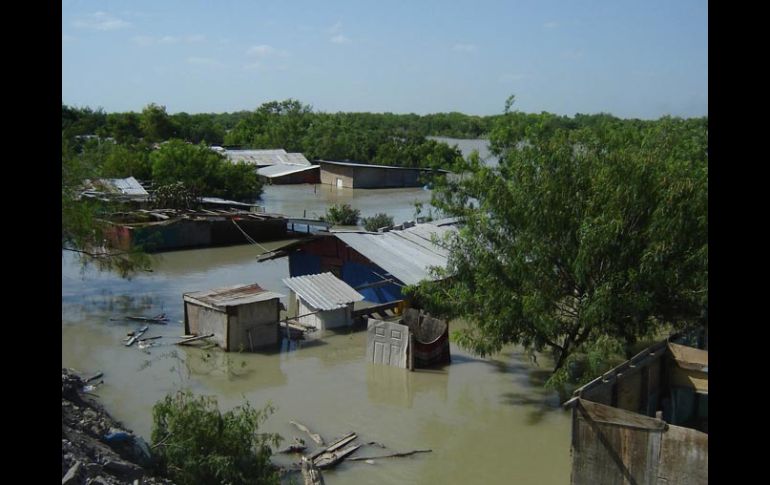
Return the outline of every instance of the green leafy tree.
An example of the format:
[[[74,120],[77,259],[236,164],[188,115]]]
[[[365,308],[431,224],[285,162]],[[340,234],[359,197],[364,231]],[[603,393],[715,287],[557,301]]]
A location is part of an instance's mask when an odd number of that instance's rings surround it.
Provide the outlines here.
[[[165,185],[180,182],[190,189],[202,195],[248,200],[256,199],[261,195],[262,185],[252,166],[244,164],[233,164],[220,154],[213,151],[203,144],[195,145],[178,140],[170,140],[150,155],[154,183]]]
[[[374,216],[367,218],[363,218],[362,222],[366,230],[372,232],[376,232],[380,228],[394,225],[394,221],[393,217],[388,215],[384,213],[379,213]]]
[[[178,128],[167,113],[165,106],[160,106],[152,102],[144,108],[140,117],[140,126],[145,139],[150,142],[157,142],[167,140],[176,136]]]
[[[338,204],[328,208],[325,215],[322,219],[335,225],[356,225],[360,217],[360,210],[354,209],[348,204]]]
[[[590,353],[592,345],[609,338],[627,346],[668,324],[677,329],[690,325],[708,325],[708,182],[707,123],[703,120],[664,119],[648,124],[626,123],[603,125],[600,129],[537,128],[528,132],[520,130],[514,116],[505,115],[493,132],[493,141],[501,157],[498,169],[483,166],[476,157],[456,166],[456,172],[467,172],[465,177],[437,182],[432,204],[448,216],[464,217],[464,226],[447,243],[451,251],[448,270],[437,270],[438,275],[452,278],[423,284],[411,290],[434,313],[467,319],[474,324],[456,336],[460,344],[482,355],[498,351],[504,344],[515,343],[535,351],[551,350],[555,358],[555,380],[562,378],[564,366],[575,352]]]
[[[270,462],[271,446],[278,446],[280,438],[277,434],[259,433],[259,428],[274,410],[270,405],[261,410],[254,410],[248,402],[230,411],[222,413],[214,396],[195,396],[189,391],[181,391],[173,395],[169,395],[153,407],[152,446],[156,455],[158,471],[181,485],[206,484],[280,484],[277,472]]]

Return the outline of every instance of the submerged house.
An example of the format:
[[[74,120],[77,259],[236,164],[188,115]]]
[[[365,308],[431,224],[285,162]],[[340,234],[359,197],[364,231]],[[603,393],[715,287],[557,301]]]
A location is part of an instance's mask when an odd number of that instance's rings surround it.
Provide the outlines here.
[[[417,284],[424,280],[433,280],[430,267],[447,267],[448,252],[438,241],[448,233],[454,231],[457,219],[447,219],[430,223],[404,224],[402,228],[376,233],[362,231],[333,231],[314,235],[309,238],[293,243],[257,258],[261,261],[289,256],[289,271],[291,277],[330,272],[362,295],[366,301],[377,303],[388,303],[403,299],[401,290],[404,286]]]
[[[82,197],[102,200],[107,201],[132,202],[139,204],[145,203],[149,198],[149,194],[139,181],[133,177],[129,177],[121,179],[100,179],[86,180],[84,184],[84,189],[81,193]]]
[[[708,351],[675,343],[672,338],[651,346],[624,363],[576,390],[565,406],[572,409],[572,485],[635,483],[639,485],[656,485],[662,483],[692,485],[708,483]]]
[[[290,288],[289,305],[290,311],[296,308],[296,320],[302,325],[322,330],[352,326],[352,314],[354,303],[363,300],[364,296],[357,292],[347,284],[337,278],[331,272],[326,273],[284,278],[283,282]]]
[[[283,149],[259,150],[227,150],[216,147],[215,150],[221,153],[233,163],[243,162],[254,166],[257,170],[257,174],[272,184],[300,184],[304,183],[313,184],[319,183],[319,166],[311,164],[302,153],[288,153]]]
[[[287,220],[284,216],[233,209],[194,210],[157,209],[113,214],[107,225],[106,235],[112,246],[119,249],[128,250],[133,247],[140,247],[147,252],[157,252],[181,249],[243,244],[259,241],[281,240],[287,236]]]
[[[383,188],[422,187],[425,183],[422,177],[428,174],[448,174],[448,171],[439,169],[419,168],[364,164],[351,162],[344,162],[320,160],[320,183],[335,186],[339,188]]]
[[[320,182],[318,165],[277,164],[257,169],[257,174],[264,178],[271,184],[278,185],[301,184],[316,184]]]
[[[265,290],[256,284],[224,287],[210,290],[187,293],[183,294],[185,331],[188,334],[203,335],[214,334],[212,340],[225,351],[252,351],[257,348],[277,345],[279,339],[280,299],[283,295]]]

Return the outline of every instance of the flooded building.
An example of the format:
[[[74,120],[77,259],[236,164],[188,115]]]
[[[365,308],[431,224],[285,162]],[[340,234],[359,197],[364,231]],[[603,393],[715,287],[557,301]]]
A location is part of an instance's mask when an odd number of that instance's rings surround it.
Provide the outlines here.
[[[319,165],[305,165],[283,164],[278,164],[257,169],[257,174],[264,178],[271,184],[277,185],[300,184],[315,184],[320,183],[319,169]]]
[[[270,241],[284,239],[287,235],[287,219],[282,216],[248,211],[237,209],[191,210],[157,209],[113,214],[108,222],[109,226],[106,230],[106,235],[112,246],[119,249],[128,250],[135,247],[140,247],[147,252],[156,252],[192,248],[245,244],[255,241]]]
[[[331,272],[326,273],[284,278],[283,282],[291,289],[289,300],[289,311],[296,309],[296,321],[302,325],[322,330],[352,326],[352,314],[354,303],[365,298],[344,282],[335,277]]]
[[[642,485],[656,485],[662,483],[692,485],[708,483],[708,351],[679,344],[666,340],[649,347],[629,360],[575,391],[572,398],[564,405],[572,409],[572,485],[631,483]]]
[[[213,147],[211,148],[220,153],[233,163],[238,163],[240,162],[252,165],[256,168],[266,167],[278,165],[299,166],[309,166],[312,164],[300,153],[288,153],[283,149],[234,150],[230,149],[223,149],[219,147]]]
[[[112,202],[114,201],[141,204],[146,202],[149,198],[149,194],[139,181],[133,177],[118,179],[100,179],[86,180],[81,195],[82,197]]]
[[[427,184],[423,177],[430,174],[445,174],[450,172],[445,170],[422,168],[401,167],[321,160],[317,162],[320,166],[320,183],[335,186],[341,188],[386,188],[409,187],[419,187]]]
[[[256,284],[224,287],[210,290],[187,293],[183,294],[185,331],[187,334],[202,335],[214,334],[212,340],[225,351],[251,351],[258,348],[277,345],[279,341],[280,299],[283,295],[265,290]]]
[[[291,277],[330,272],[364,296],[365,300],[376,303],[388,303],[403,299],[402,290],[404,286],[417,284],[421,281],[435,279],[431,267],[447,267],[448,251],[439,243],[446,234],[455,230],[456,219],[448,219],[431,223],[407,224],[387,232],[345,231],[332,231],[326,234],[317,234],[304,240],[293,243],[259,257],[260,261],[289,256],[289,271]]]

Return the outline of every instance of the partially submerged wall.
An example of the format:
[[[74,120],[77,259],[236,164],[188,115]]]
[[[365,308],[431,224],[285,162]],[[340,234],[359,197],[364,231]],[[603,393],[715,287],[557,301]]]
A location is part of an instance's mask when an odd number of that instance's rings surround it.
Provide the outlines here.
[[[699,431],[667,424],[662,421],[620,409],[580,400],[573,409],[571,485],[616,484],[656,485],[663,484],[700,485],[708,482],[708,435]]]

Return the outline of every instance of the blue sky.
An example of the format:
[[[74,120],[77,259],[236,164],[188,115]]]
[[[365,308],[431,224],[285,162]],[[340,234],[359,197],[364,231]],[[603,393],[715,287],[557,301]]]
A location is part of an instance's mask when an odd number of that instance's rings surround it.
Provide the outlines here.
[[[266,101],[296,98],[322,112],[359,111],[425,114],[454,111],[480,115],[501,114],[507,96],[515,93],[517,110],[564,114],[608,112],[621,117],[656,118],[667,114],[686,117],[708,115],[708,9],[706,0],[506,1],[481,0],[343,1],[260,1],[64,0],[62,4],[62,102],[68,105],[101,107],[107,111],[139,111],[151,101],[166,106],[169,112],[221,112],[254,109]]]

